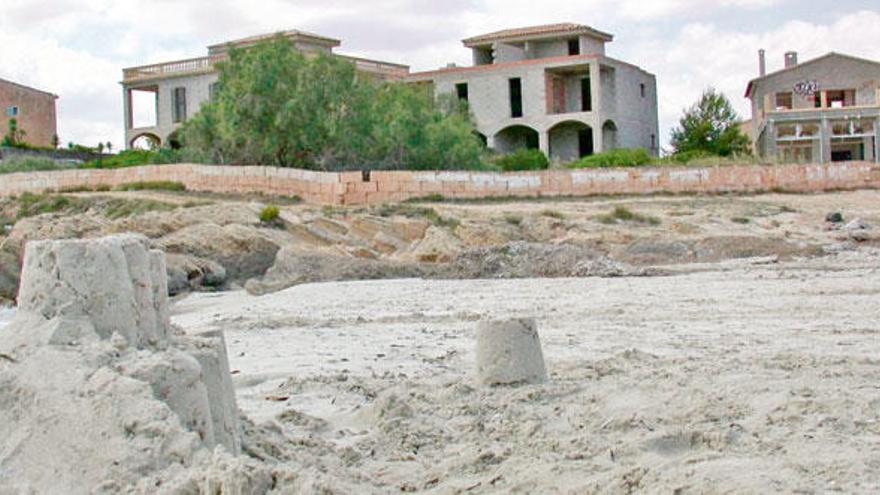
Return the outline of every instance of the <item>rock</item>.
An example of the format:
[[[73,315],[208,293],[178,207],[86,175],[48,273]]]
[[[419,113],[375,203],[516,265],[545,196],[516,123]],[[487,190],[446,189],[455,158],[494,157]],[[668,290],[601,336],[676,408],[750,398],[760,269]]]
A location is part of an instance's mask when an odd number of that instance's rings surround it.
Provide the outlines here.
[[[138,235],[119,235],[92,241],[34,241],[27,245],[22,271],[19,304],[20,311],[39,315],[48,320],[56,318],[88,319],[102,338],[107,339],[115,332],[119,332],[130,344],[138,348],[166,341],[170,327],[164,252],[148,250],[148,239]]]
[[[190,226],[163,237],[155,242],[155,246],[171,253],[191,256],[202,259],[209,259],[223,266],[229,281],[242,282],[250,278],[263,275],[274,262],[280,246],[265,229],[235,224],[222,226],[208,223]]]
[[[483,386],[538,384],[548,381],[536,320],[532,319],[512,319],[514,320],[483,322],[477,326],[477,382]]]
[[[251,279],[245,284],[245,288],[251,295],[264,295],[302,284],[333,281],[371,280],[406,278],[415,278],[424,276],[430,271],[420,264],[375,260],[342,256],[331,254],[320,254],[313,251],[305,252],[296,247],[286,247],[278,253],[274,264],[263,277]]]
[[[872,228],[870,224],[861,219],[856,219],[849,223],[844,228],[849,238],[857,242],[866,242],[871,241],[874,237],[871,232]]]
[[[216,261],[186,255],[172,254],[166,256],[169,294],[172,296],[191,291],[207,288],[219,288],[225,285],[227,277],[226,269]]]
[[[870,230],[872,226],[860,218],[857,218],[845,226],[845,230],[849,231],[866,230]]]
[[[844,217],[842,213],[838,212],[831,212],[826,217],[826,222],[836,224],[841,224],[845,222]]]

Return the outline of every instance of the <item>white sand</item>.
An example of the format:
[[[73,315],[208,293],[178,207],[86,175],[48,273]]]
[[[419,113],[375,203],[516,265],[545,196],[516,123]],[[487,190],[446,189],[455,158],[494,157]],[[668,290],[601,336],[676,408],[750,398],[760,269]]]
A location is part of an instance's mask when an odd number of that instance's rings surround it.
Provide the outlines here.
[[[176,305],[173,321],[190,332],[224,329],[240,407],[257,422],[278,420],[290,440],[330,442],[363,488],[363,492],[398,490],[571,493],[609,492],[714,493],[821,492],[878,493],[880,481],[880,256],[868,251],[791,265],[732,265],[705,272],[666,278],[480,281],[395,281],[308,285],[258,299],[241,292],[193,296]],[[474,333],[478,320],[536,316],[550,379],[549,385],[486,390],[473,387]]]

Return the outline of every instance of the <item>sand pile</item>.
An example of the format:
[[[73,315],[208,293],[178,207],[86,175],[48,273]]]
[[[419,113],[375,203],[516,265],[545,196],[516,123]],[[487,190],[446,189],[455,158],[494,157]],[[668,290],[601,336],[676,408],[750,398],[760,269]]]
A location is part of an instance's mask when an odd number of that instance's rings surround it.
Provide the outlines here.
[[[0,485],[12,492],[63,493],[173,492],[248,493],[266,491],[273,481],[270,472],[240,458],[242,434],[222,333],[186,337],[170,325],[163,253],[149,250],[147,238],[125,234],[94,241],[50,241],[30,243],[26,249],[18,313],[0,332]]]

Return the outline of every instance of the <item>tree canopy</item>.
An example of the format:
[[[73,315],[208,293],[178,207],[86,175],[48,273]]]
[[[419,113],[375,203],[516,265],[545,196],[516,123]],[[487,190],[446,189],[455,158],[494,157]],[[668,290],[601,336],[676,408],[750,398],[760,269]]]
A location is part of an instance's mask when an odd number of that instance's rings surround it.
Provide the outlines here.
[[[379,169],[434,169],[479,167],[482,147],[468,113],[458,102],[435,101],[432,92],[419,87],[395,83],[380,83],[357,71],[350,61],[327,54],[306,56],[285,39],[280,37],[250,48],[231,51],[229,60],[220,65],[220,75],[212,100],[202,105],[201,110],[183,126],[181,137],[187,151],[219,164],[263,164],[324,170],[372,168]]]
[[[750,142],[748,137],[742,133],[739,127],[739,118],[728,98],[713,88],[709,88],[704,92],[699,101],[690,108],[686,110],[677,127],[672,130],[672,146],[676,154],[687,153],[703,153],[721,156],[727,156],[750,153]]]

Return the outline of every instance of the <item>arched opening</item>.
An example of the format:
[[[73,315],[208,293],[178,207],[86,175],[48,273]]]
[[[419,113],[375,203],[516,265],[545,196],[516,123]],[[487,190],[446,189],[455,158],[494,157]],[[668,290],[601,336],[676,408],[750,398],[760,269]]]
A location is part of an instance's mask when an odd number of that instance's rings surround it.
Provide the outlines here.
[[[161,139],[156,135],[149,133],[142,133],[133,138],[130,143],[130,149],[153,150],[158,149],[161,145]]]
[[[488,137],[483,134],[479,132],[474,132],[474,134],[478,139],[485,149],[488,145]]]
[[[180,133],[179,130],[175,130],[170,134],[166,140],[167,146],[174,150],[178,150],[182,148],[182,141],[180,137]]]
[[[593,129],[588,125],[582,122],[576,121],[565,121],[556,125],[549,130],[550,160],[556,163],[565,163],[572,162],[584,157],[594,154],[594,142]]]
[[[619,147],[618,140],[618,130],[616,124],[610,120],[604,123],[602,129],[602,146],[603,151],[608,151],[616,149]]]
[[[521,149],[540,149],[540,143],[539,132],[529,127],[521,125],[515,125],[504,129],[498,132],[495,137],[495,148],[499,153],[506,154],[512,153]]]

